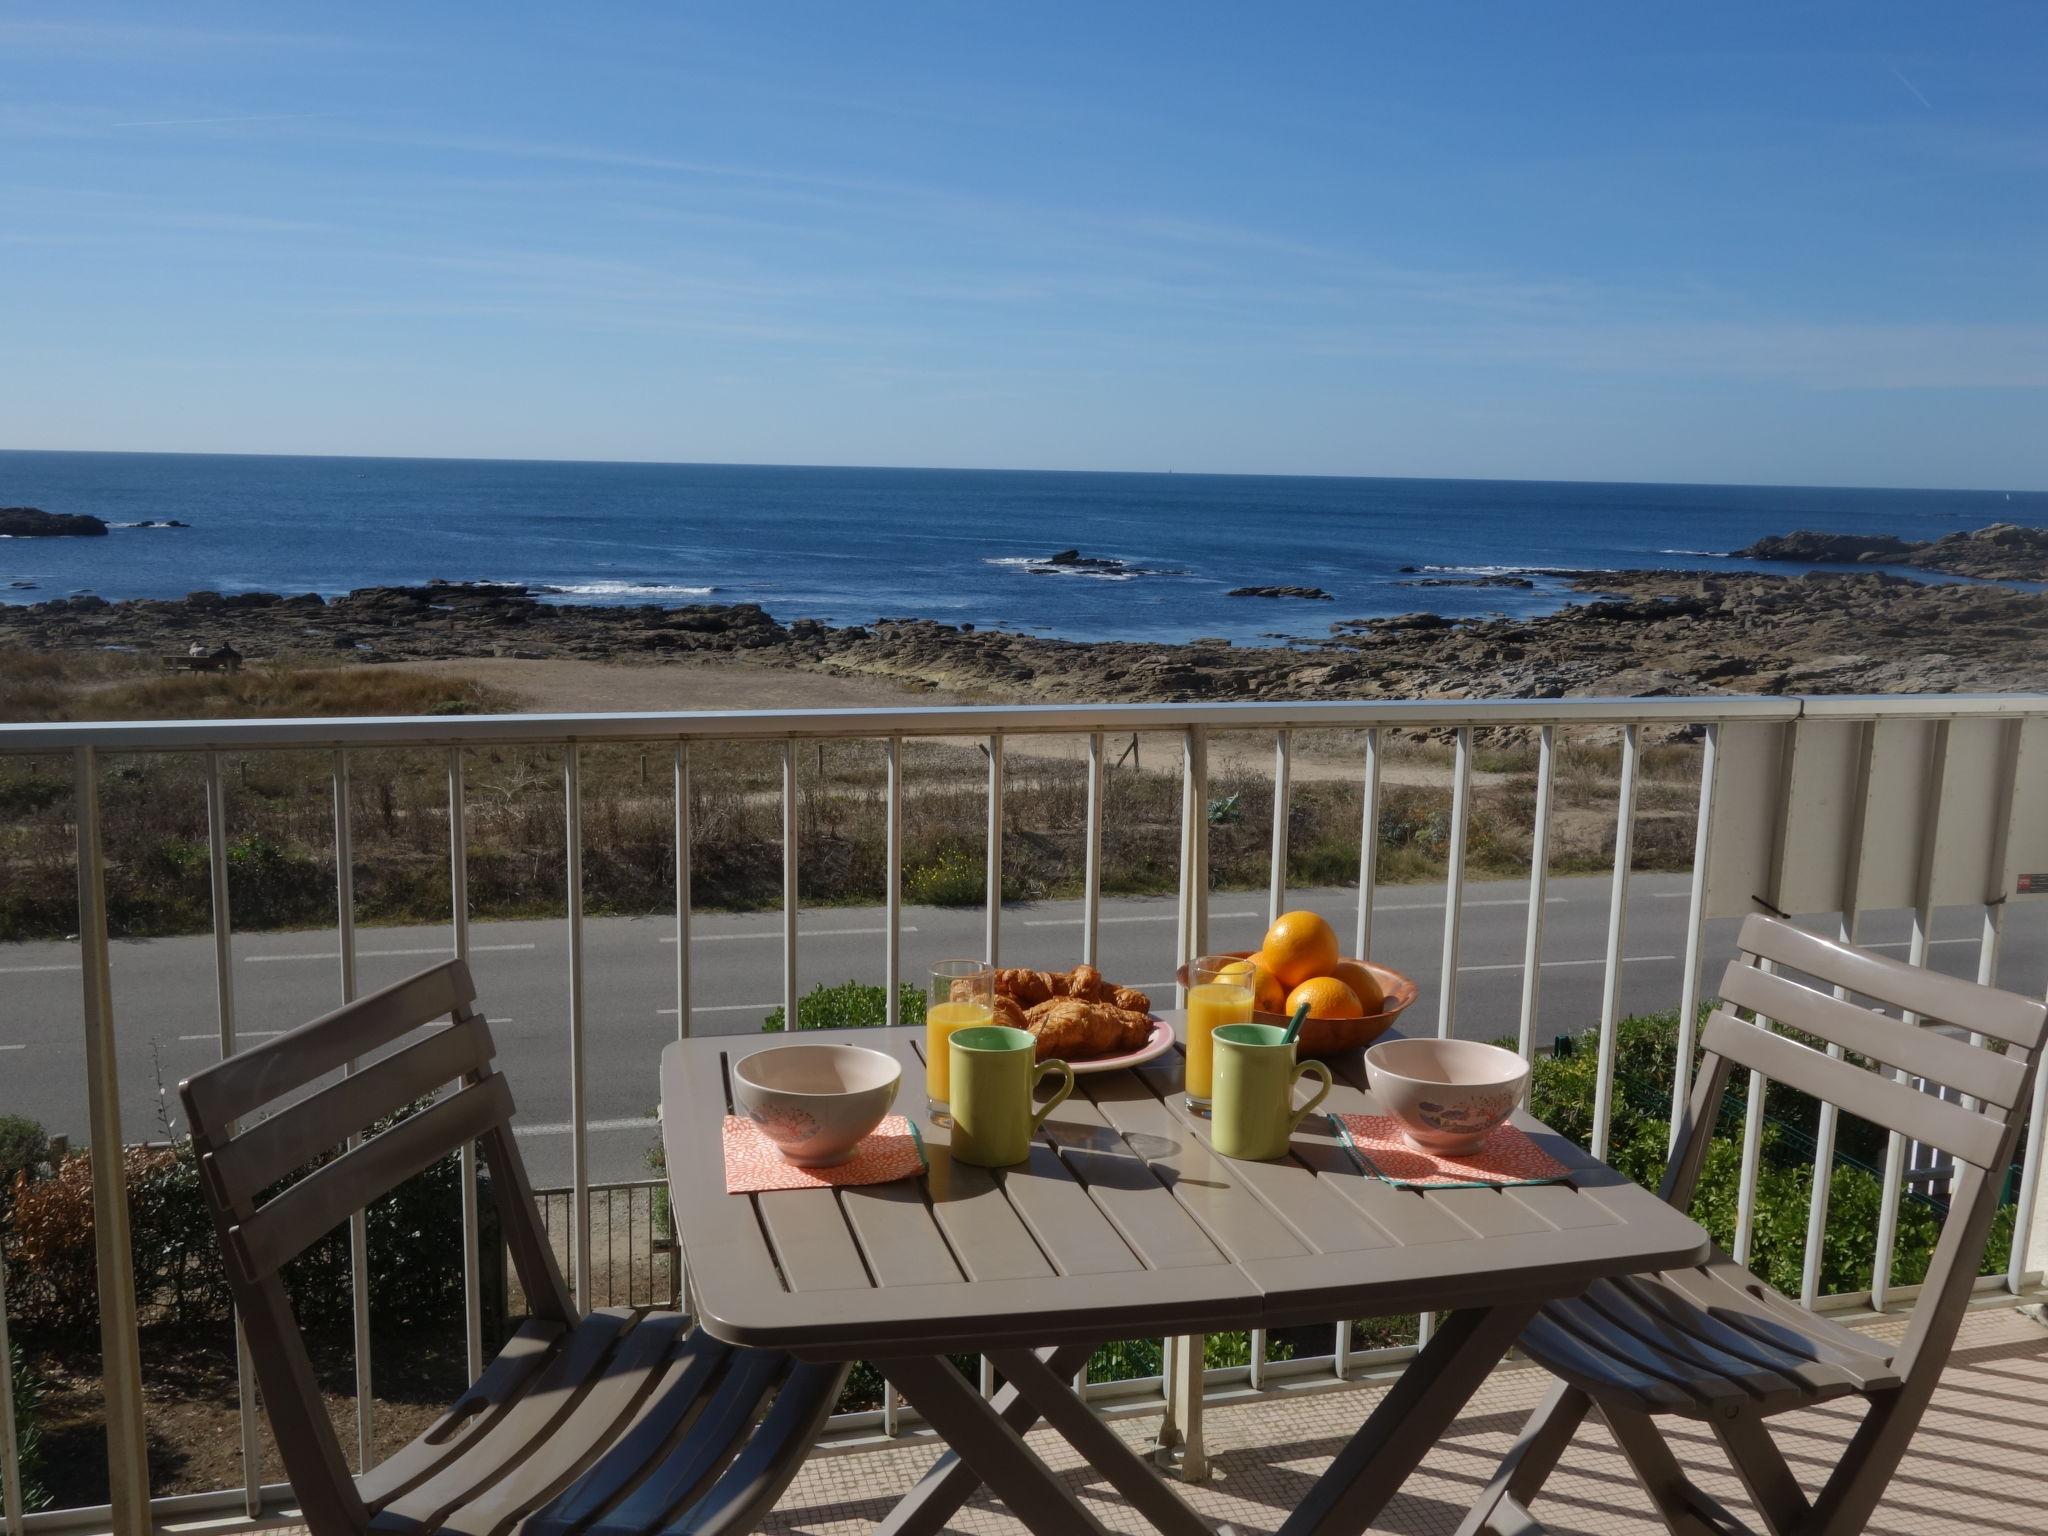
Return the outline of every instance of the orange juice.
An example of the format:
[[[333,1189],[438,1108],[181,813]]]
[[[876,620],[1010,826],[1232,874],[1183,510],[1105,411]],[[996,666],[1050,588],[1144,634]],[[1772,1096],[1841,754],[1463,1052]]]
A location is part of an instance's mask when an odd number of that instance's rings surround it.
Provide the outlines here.
[[[926,1066],[928,1098],[937,1105],[950,1102],[949,1042],[953,1033],[959,1029],[992,1024],[993,1012],[989,1005],[976,1001],[931,1003],[926,1010]]]
[[[1232,980],[1203,982],[1188,988],[1186,1002],[1187,1033],[1184,1072],[1186,1093],[1191,1100],[1207,1103],[1212,1094],[1213,1030],[1221,1025],[1252,1022],[1254,996],[1250,987]]]

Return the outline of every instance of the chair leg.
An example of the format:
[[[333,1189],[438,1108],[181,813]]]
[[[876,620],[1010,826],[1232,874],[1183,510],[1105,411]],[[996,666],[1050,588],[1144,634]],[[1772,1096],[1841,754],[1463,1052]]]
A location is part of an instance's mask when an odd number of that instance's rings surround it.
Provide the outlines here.
[[[1673,1536],[1749,1536],[1748,1528],[1728,1510],[1690,1482],[1648,1414],[1603,1405],[1600,1410],[1629,1464]]]
[[[1809,1514],[1812,1506],[1762,1420],[1752,1412],[1744,1412],[1732,1418],[1712,1420],[1712,1427],[1772,1536],[1792,1536]]]
[[[1549,1477],[1592,1404],[1583,1391],[1557,1380],[1535,1410],[1480,1497],[1457,1529],[1456,1536],[1514,1536],[1531,1524],[1526,1510]]]
[[[1855,1536],[1864,1530],[1904,1455],[1932,1394],[1931,1372],[1925,1387],[1913,1382],[1902,1390],[1873,1399],[1861,1425],[1816,1499],[1800,1536]]]

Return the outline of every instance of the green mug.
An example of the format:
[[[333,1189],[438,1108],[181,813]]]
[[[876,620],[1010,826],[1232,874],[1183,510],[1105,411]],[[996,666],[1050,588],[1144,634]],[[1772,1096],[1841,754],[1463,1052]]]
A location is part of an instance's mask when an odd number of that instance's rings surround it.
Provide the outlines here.
[[[1213,1033],[1213,1088],[1210,1139],[1216,1151],[1230,1159],[1268,1160],[1286,1156],[1293,1132],[1331,1091],[1332,1075],[1323,1061],[1311,1059],[1296,1064],[1294,1044],[1286,1041],[1284,1027],[1249,1023],[1220,1026]],[[1292,1107],[1293,1084],[1303,1076],[1319,1077],[1322,1087],[1299,1111]]]
[[[949,1039],[951,1155],[955,1161],[985,1167],[1002,1167],[1026,1161],[1034,1137],[1047,1115],[1068,1097],[1074,1086],[1073,1070],[1062,1060],[1035,1064],[1036,1039],[1025,1030],[991,1024],[956,1030]],[[1054,1096],[1034,1113],[1034,1100],[1039,1084],[1052,1075],[1064,1079]]]

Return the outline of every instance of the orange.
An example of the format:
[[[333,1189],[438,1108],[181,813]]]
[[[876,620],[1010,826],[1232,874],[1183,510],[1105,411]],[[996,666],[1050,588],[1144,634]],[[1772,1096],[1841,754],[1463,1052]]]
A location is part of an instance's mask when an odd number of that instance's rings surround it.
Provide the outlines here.
[[[1313,977],[1328,975],[1340,957],[1337,937],[1330,925],[1318,915],[1307,911],[1293,911],[1281,915],[1268,930],[1259,956],[1284,987],[1294,988]]]
[[[1305,981],[1291,991],[1286,1000],[1285,1011],[1290,1015],[1306,1001],[1308,1005],[1308,1017],[1316,1019],[1345,1019],[1362,1017],[1364,1012],[1357,996],[1342,982],[1331,976],[1317,976]]]
[[[1224,969],[1228,974],[1242,970],[1251,974],[1255,1010],[1272,1013],[1284,1011],[1287,990],[1257,952],[1246,959]]]
[[[1340,960],[1330,972],[1330,976],[1346,985],[1358,999],[1365,1015],[1370,1016],[1381,1012],[1384,1006],[1384,988],[1378,977],[1361,962],[1348,960]]]

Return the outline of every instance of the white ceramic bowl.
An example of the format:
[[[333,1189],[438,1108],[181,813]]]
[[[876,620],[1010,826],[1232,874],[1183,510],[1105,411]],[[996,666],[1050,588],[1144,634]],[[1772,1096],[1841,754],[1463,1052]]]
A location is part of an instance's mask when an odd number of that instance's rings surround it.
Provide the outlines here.
[[[805,1167],[833,1166],[847,1161],[860,1141],[875,1129],[893,1105],[902,1069],[897,1059],[873,1049],[839,1044],[789,1044],[757,1052],[732,1065],[734,1102],[776,1145],[788,1162]]]
[[[1492,1130],[1504,1122],[1521,1100],[1530,1066],[1515,1052],[1479,1042],[1454,1039],[1418,1038],[1383,1041],[1367,1049],[1364,1058],[1370,1086],[1382,1109],[1399,1123],[1407,1140],[1421,1151],[1454,1155],[1478,1150]]]

